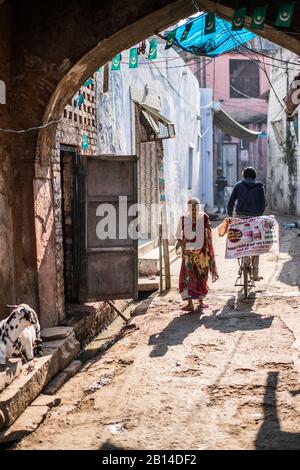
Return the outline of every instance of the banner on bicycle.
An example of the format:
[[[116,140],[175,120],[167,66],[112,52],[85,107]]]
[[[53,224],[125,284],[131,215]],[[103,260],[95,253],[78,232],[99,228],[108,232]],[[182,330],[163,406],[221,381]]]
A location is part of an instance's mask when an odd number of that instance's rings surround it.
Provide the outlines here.
[[[263,254],[269,252],[276,254],[279,254],[279,226],[274,216],[259,216],[261,217],[243,218],[239,218],[231,219],[227,235],[225,259],[240,258],[244,256],[254,256]]]

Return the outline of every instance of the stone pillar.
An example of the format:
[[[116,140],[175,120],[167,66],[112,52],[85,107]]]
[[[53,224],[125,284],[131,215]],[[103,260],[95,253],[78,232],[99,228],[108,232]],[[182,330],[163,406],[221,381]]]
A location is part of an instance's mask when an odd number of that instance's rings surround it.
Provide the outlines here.
[[[52,326],[59,324],[59,318],[57,308],[56,262],[55,251],[55,233],[54,212],[53,199],[52,176],[51,165],[44,165],[35,163],[35,176],[33,181],[36,245],[38,285],[38,290],[40,317],[41,327]]]

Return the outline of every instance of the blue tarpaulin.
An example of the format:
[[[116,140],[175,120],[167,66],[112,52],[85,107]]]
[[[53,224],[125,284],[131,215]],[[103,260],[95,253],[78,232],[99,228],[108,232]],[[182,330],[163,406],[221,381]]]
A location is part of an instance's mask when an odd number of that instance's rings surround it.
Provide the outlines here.
[[[176,34],[174,42],[174,45],[183,49],[184,50],[196,55],[215,57],[234,49],[252,39],[257,35],[245,29],[238,31],[231,31],[231,23],[217,17],[216,18],[215,32],[205,35],[205,18],[208,13],[204,13],[190,20],[176,29]],[[186,27],[189,23],[192,23],[191,28],[185,40],[181,41],[181,37]]]

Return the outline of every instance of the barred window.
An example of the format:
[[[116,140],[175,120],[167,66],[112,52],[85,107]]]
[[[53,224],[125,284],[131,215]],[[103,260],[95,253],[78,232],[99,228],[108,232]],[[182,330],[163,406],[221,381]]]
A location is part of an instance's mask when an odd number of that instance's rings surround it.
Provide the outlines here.
[[[232,59],[229,61],[230,71],[230,98],[236,98],[245,99],[248,97],[258,98],[260,94],[259,71],[259,67],[257,63],[251,60],[236,59]]]

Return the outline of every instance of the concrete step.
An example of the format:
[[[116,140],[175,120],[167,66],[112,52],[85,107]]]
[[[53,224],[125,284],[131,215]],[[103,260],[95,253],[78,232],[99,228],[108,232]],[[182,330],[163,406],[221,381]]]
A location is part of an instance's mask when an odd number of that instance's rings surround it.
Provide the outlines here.
[[[47,334],[48,340],[43,342],[44,350],[44,356],[36,358],[23,366],[21,373],[0,393],[0,429],[11,426],[56,374],[67,366],[80,352],[80,344],[76,339],[73,330],[69,328],[69,335],[63,338],[52,340],[48,329]],[[62,334],[66,334],[66,328],[62,327]],[[57,339],[57,328],[55,328],[55,336]]]
[[[156,239],[152,240],[149,240],[144,243],[142,240],[138,247],[138,253],[139,257],[141,257],[145,255],[157,247],[158,243],[158,240]]]
[[[152,275],[159,275],[159,246],[149,252],[139,257],[139,275],[142,277]],[[169,248],[170,263],[174,262],[177,257],[176,252],[175,245],[170,245]]]
[[[22,369],[22,360],[19,358],[12,358],[4,365],[0,364],[0,393],[21,373]]]
[[[141,292],[149,292],[154,291],[159,289],[159,276],[153,276],[153,278],[151,277],[139,277],[138,284],[138,291]]]
[[[61,403],[61,399],[58,397],[51,397],[43,395],[39,395],[39,397],[28,407],[26,409],[13,424],[13,425],[0,431],[0,444],[11,444],[20,440],[35,431],[38,427],[44,420],[48,413],[52,407],[57,406]]]

